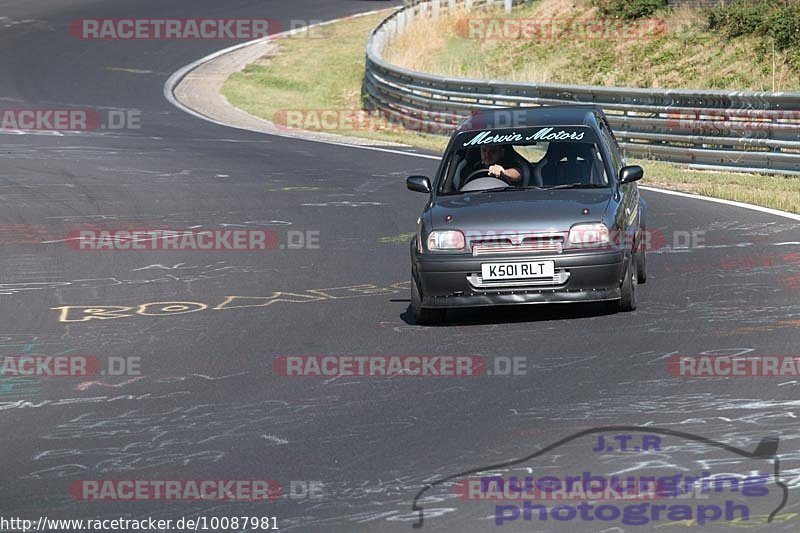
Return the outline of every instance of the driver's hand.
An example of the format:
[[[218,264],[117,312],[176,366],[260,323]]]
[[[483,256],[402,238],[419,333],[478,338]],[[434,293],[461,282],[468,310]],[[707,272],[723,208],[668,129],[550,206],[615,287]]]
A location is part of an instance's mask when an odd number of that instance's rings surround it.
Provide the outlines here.
[[[490,166],[488,171],[490,175],[500,178],[505,169],[500,165],[495,164]]]

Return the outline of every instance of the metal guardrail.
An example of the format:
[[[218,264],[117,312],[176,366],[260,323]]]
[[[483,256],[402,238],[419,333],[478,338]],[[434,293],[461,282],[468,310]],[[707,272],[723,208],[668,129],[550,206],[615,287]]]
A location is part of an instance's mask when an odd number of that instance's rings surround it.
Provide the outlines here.
[[[698,169],[732,170],[772,174],[800,175],[800,93],[751,92],[669,89],[647,89],[448,78],[395,66],[383,59],[383,52],[415,17],[435,17],[444,11],[460,7],[511,6],[524,0],[428,0],[410,2],[387,18],[372,32],[368,41],[363,95],[366,105],[400,121],[414,120],[428,130],[453,130],[466,113],[492,108],[580,103],[594,103],[604,109],[622,147],[627,154],[685,164]]]

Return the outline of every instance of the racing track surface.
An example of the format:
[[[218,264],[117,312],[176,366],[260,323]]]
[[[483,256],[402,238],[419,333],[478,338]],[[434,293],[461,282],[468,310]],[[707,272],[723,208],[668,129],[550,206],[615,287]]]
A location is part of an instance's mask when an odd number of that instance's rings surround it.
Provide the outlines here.
[[[408,313],[408,233],[413,231],[425,197],[405,190],[405,175],[434,173],[436,160],[255,134],[210,124],[174,109],[162,96],[162,84],[175,69],[231,43],[216,41],[79,42],[66,32],[68,22],[80,17],[274,17],[280,19],[329,19],[387,5],[372,1],[138,0],[0,0],[0,95],[0,108],[141,109],[141,129],[60,135],[0,133],[0,193],[3,243],[0,249],[2,353],[77,354],[141,358],[142,378],[32,379],[0,387],[0,516],[65,518],[276,515],[281,529],[295,531],[410,531],[411,501],[426,480],[522,456],[579,430],[604,425],[649,425],[688,432],[752,450],[763,436],[780,436],[781,475],[790,488],[800,480],[799,380],[771,378],[689,380],[669,377],[664,364],[666,355],[704,353],[798,354],[800,315],[800,234],[797,222],[749,210],[647,191],[650,230],[659,230],[670,245],[676,232],[702,232],[707,246],[675,251],[667,246],[649,255],[649,282],[639,287],[639,311],[611,316],[589,305],[453,312],[448,327],[416,327]],[[263,252],[80,252],[62,242],[72,226],[98,223],[128,227],[219,227],[225,224],[320,232],[320,248]],[[515,377],[359,379],[283,378],[272,374],[272,360],[280,354],[465,354],[529,358],[529,375]],[[97,479],[233,479],[320,480],[326,489],[322,500],[268,502],[77,502],[68,493],[72,480]],[[56,306],[127,306],[176,301],[209,305],[198,312],[61,323]],[[291,297],[269,306],[211,310],[228,296],[270,296],[275,291],[303,294],[324,288],[325,298]],[[426,520],[426,530],[487,531],[493,522],[469,512],[451,512],[443,520]],[[798,516],[760,529],[797,531]],[[519,521],[497,531],[549,530]],[[560,455],[562,468],[586,460],[586,454]],[[793,490],[784,514],[798,510]],[[425,507],[457,507],[447,501]]]

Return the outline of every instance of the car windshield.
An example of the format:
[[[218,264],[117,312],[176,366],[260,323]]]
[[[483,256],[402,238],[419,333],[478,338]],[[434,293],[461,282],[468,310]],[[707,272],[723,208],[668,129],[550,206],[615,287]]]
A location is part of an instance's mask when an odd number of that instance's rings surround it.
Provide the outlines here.
[[[609,181],[600,151],[590,128],[550,127],[518,132],[496,132],[489,130],[480,133],[470,132],[459,134],[445,162],[443,175],[437,192],[442,195],[462,194],[467,192],[504,191],[523,189],[578,189],[608,187]],[[503,175],[498,177],[495,165],[502,167]]]

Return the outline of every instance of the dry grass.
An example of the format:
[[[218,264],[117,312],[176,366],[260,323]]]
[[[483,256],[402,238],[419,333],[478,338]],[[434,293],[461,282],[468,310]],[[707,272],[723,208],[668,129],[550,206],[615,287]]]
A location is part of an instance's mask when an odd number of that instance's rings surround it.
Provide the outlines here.
[[[250,66],[242,73],[233,75],[222,90],[233,104],[270,120],[279,109],[358,109],[360,105],[360,92],[364,71],[364,46],[368,33],[386,14],[338,22],[333,29],[334,39],[291,39],[283,41],[280,54]],[[735,173],[692,170],[662,162],[628,159],[633,164],[641,164],[647,170],[642,184],[739,201],[800,213],[800,179]],[[406,132],[385,133],[359,130],[338,131],[347,135],[393,141],[441,152],[447,141],[445,137]],[[424,31],[417,28],[403,48],[410,51],[401,53],[407,60],[426,61],[437,54],[435,46],[448,42],[440,33],[423,39]],[[564,59],[555,57],[539,63],[526,62],[519,75],[538,72],[555,78]],[[495,77],[497,65],[487,68],[480,55],[475,67],[482,77]],[[676,14],[684,29],[691,28],[693,23],[689,18]],[[537,5],[543,10],[549,5],[562,5],[554,0],[546,0]],[[515,62],[514,56],[498,59],[499,66]],[[666,81],[669,76],[663,76],[653,81]],[[400,54],[400,40],[394,52]],[[607,73],[609,80],[619,79]],[[397,61],[401,57],[392,55],[392,60]],[[457,57],[450,56],[455,66]]]
[[[659,35],[636,30],[643,27],[632,23],[608,34],[614,38],[594,38],[582,31],[564,30],[555,36],[531,38],[532,32],[523,33],[522,38],[500,39],[499,24],[508,19],[521,19],[545,29],[555,20],[582,29],[581,20],[597,21],[600,17],[588,1],[540,0],[506,15],[502,10],[446,13],[437,19],[417,18],[387,52],[387,60],[411,69],[456,77],[488,78],[545,83],[567,83],[654,88],[706,88],[732,90],[791,91],[800,90],[800,73],[787,65],[785,52],[773,55],[764,51],[769,45],[752,36],[728,40],[707,30],[705,15],[690,8],[662,11],[652,18],[663,20],[665,31]],[[484,26],[490,38],[477,38],[468,34],[468,19],[489,19]],[[622,38],[626,34],[641,35],[637,38]]]
[[[375,140],[415,145],[434,150],[442,150],[445,142],[440,136],[402,131],[381,120],[373,120],[375,128],[347,127],[338,128],[312,124],[315,118],[319,118],[323,112],[333,111],[343,118],[356,115],[361,108],[361,85],[364,75],[365,48],[368,34],[391,12],[387,10],[377,14],[345,20],[326,28],[322,38],[307,38],[304,34],[280,40],[280,52],[276,55],[261,59],[249,65],[242,72],[231,75],[223,87],[222,93],[232,104],[256,116],[279,123],[288,111],[302,111],[309,120],[304,120],[308,130],[342,134]]]

